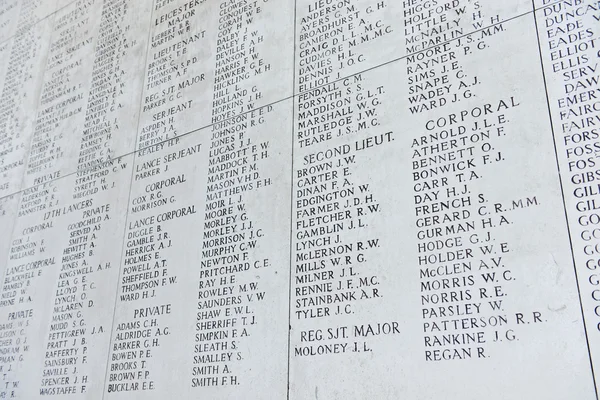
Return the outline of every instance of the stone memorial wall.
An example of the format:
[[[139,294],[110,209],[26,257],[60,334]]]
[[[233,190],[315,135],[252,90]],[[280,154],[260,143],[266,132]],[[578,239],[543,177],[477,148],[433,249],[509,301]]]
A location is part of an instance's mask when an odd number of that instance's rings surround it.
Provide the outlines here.
[[[583,0],[1,0],[0,9],[0,399],[217,399],[598,400],[600,365],[600,1]]]

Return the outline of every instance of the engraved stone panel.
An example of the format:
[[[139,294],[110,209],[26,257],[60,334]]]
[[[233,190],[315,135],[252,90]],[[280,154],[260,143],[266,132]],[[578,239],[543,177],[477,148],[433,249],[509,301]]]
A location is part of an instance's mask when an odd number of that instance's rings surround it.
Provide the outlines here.
[[[0,399],[8,399],[304,399],[598,400],[597,372],[600,355],[600,192],[598,166],[600,123],[600,2],[592,0],[150,0],[6,0],[0,4]]]

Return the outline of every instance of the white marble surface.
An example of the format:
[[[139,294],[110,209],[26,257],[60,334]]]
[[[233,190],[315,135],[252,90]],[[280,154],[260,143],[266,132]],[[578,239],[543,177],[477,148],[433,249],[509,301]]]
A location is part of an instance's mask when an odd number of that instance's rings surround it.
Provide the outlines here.
[[[597,374],[600,358],[600,191],[598,165],[600,122],[600,7],[595,1],[339,0],[152,0],[13,0],[0,3],[0,342],[0,398],[29,399],[305,399],[598,400]]]

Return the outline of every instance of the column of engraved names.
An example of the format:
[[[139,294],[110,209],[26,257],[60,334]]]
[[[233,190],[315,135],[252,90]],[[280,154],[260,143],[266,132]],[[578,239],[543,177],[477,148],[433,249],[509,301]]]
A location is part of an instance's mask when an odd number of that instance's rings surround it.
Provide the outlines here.
[[[14,174],[12,170],[18,165],[18,161],[12,165],[11,164],[8,157],[18,144],[13,136],[11,127],[16,107],[16,103],[15,99],[20,83],[16,76],[20,70],[16,68],[16,64],[9,61],[4,61],[3,66],[4,76],[2,84],[2,100],[0,103],[0,145],[2,157],[2,161],[0,166],[2,179],[0,189],[4,193],[9,193],[11,188],[15,185],[12,181],[18,173]],[[2,54],[4,60],[9,60],[16,58],[20,59],[23,57],[15,55],[16,49],[12,49],[13,40],[7,40],[0,45]],[[19,181],[16,185],[17,187],[21,184]],[[24,50],[28,50],[27,46]]]
[[[188,117],[196,112],[195,105],[204,94],[205,76],[200,55],[210,43],[206,38],[206,25],[200,17],[205,2],[201,0],[186,1],[155,1],[151,8],[151,29],[147,51],[146,70],[138,131],[133,175],[116,309],[107,375],[106,389],[109,394],[120,394],[127,396],[132,392],[143,392],[145,396],[159,396],[169,390],[169,385],[158,380],[161,375],[155,372],[174,360],[173,346],[181,347],[181,339],[188,333],[185,324],[175,324],[173,317],[182,318],[184,304],[178,303],[178,294],[185,293],[191,272],[190,261],[195,259],[195,255],[185,255],[190,235],[185,234],[186,239],[177,239],[188,229],[195,233],[200,217],[194,190],[197,185],[194,172],[203,148],[200,137],[188,136],[182,140],[177,136],[188,131]]]
[[[15,195],[11,195],[0,199],[0,222],[4,228],[0,235],[0,272],[4,275],[8,262],[8,255],[11,244],[11,237],[16,219],[16,210],[19,198]],[[14,359],[13,352],[17,331],[13,328],[14,324],[3,322],[0,326],[0,373],[3,379],[6,380],[6,373],[11,370],[11,363]],[[1,387],[1,396],[8,396],[6,389],[12,389],[6,385]]]
[[[187,101],[184,92],[192,90],[201,91],[199,87],[206,82],[205,72],[195,70],[201,59],[200,54],[195,45],[206,38],[206,23],[192,25],[200,16],[200,7],[204,4],[204,0],[181,1],[181,5],[169,3],[173,1],[157,1],[153,8],[156,16],[153,20],[154,31],[150,39],[150,47],[142,109],[144,113],[152,113],[152,123],[143,123],[136,148],[143,151],[138,155],[146,156],[176,143],[177,141],[166,141],[176,137],[180,132],[175,122],[175,115],[190,109],[198,99],[193,96]],[[158,172],[153,162],[141,170],[138,179],[152,176]]]
[[[380,285],[381,281],[369,261],[382,251],[379,237],[369,226],[380,217],[381,207],[367,179],[358,173],[365,158],[376,157],[378,147],[389,145],[394,139],[393,134],[379,126],[379,110],[384,105],[385,86],[370,84],[368,74],[353,74],[369,57],[356,46],[363,43],[375,44],[393,30],[379,15],[372,15],[374,8],[384,10],[384,1],[373,5],[350,1],[337,2],[307,2],[298,8],[297,86],[299,91],[296,110],[293,221],[292,348],[291,358],[305,358],[323,355],[373,352],[373,344],[368,341],[378,335],[399,334],[398,321],[371,321],[365,312],[383,301],[385,293]]]
[[[475,284],[473,275],[461,274],[470,272],[472,268],[470,261],[463,263],[458,261],[472,258],[472,250],[456,250],[451,255],[427,254],[432,251],[450,248],[455,249],[465,247],[460,234],[475,229],[475,222],[470,221],[472,200],[466,187],[466,173],[476,169],[474,155],[475,143],[490,135],[468,137],[466,126],[454,127],[450,130],[438,128],[433,120],[429,127],[436,132],[428,137],[424,136],[413,142],[413,167],[416,193],[414,197],[417,227],[424,228],[417,232],[420,265],[426,266],[421,269],[422,315],[426,322],[441,316],[446,317],[449,309],[459,315],[472,314],[472,307],[479,314],[479,303],[465,305],[466,311],[454,311],[455,305],[472,299],[470,287]],[[411,114],[425,113],[472,96],[472,87],[479,84],[477,76],[468,80],[460,61],[461,54],[455,49],[456,43],[449,41],[465,35],[460,20],[468,16],[466,6],[459,1],[455,1],[448,5],[438,5],[432,2],[406,1],[404,13],[405,37],[407,53],[408,97]],[[445,350],[441,342],[448,336],[436,335],[432,330],[446,332],[448,321],[444,318],[442,330],[436,323],[424,322],[425,337],[425,357],[429,360],[439,360],[443,354],[452,354],[450,350]],[[473,340],[471,335],[466,335],[466,344],[473,342],[484,343],[480,332]],[[450,181],[443,173],[452,171],[460,174],[456,182]],[[450,261],[457,261],[440,269],[435,266]],[[457,214],[441,212],[452,208],[459,210]],[[472,353],[472,348],[463,349],[464,354]],[[474,171],[469,179],[479,179]],[[478,356],[483,357],[483,348],[476,348],[482,353]],[[485,42],[481,42],[480,49],[485,48]],[[444,305],[433,309],[434,304]],[[453,278],[442,278],[451,274]]]
[[[40,76],[39,72],[45,61],[45,52],[46,46],[44,42],[48,40],[41,26],[31,26],[36,20],[35,13],[39,5],[36,1],[21,1],[16,21],[16,34],[13,39],[7,42],[11,44],[10,54],[7,58],[8,62],[2,90],[2,104],[0,108],[0,175],[3,179],[0,185],[0,194],[7,194],[19,190],[21,186],[21,180],[31,135],[31,126],[29,114],[35,107],[39,91],[38,84]]]
[[[12,231],[12,225],[5,225],[7,238],[10,243],[3,276],[0,304],[2,311],[2,345],[0,349],[1,390],[0,397],[15,397],[22,393],[22,375],[19,370],[27,366],[27,362],[31,360],[30,344],[35,341],[35,330],[44,311],[36,309],[36,300],[40,301],[40,294],[36,294],[35,285],[46,270],[55,264],[55,258],[48,246],[46,234],[53,229],[53,221],[42,221],[43,210],[55,204],[54,190],[48,185],[31,188],[17,195],[18,205],[13,212],[16,228]],[[37,72],[44,64],[48,45],[46,36],[50,26],[48,21],[32,26],[38,6],[37,2],[26,2],[19,5],[16,17],[14,38],[6,42],[10,49],[3,88],[3,108],[0,119],[2,140],[2,174],[1,193],[6,194],[21,189],[24,161],[30,138],[30,112],[34,110],[41,76]]]
[[[3,275],[8,263],[7,261],[9,252],[12,232],[16,218],[16,214],[15,210],[18,205],[18,196],[12,195],[0,199],[0,222],[4,228],[0,235],[0,270]],[[3,381],[6,382],[7,374],[12,368],[12,363],[15,359],[14,353],[16,342],[15,337],[18,333],[15,327],[17,318],[13,318],[9,321],[7,316],[4,321],[0,324],[0,373]],[[0,386],[0,396],[6,397],[10,395],[13,388],[5,383],[4,385]],[[23,318],[18,318],[22,327],[24,324]],[[27,316],[24,313],[23,317]]]
[[[442,4],[421,0],[407,0],[403,2],[404,28],[408,81],[409,85],[408,96],[411,115],[435,110],[449,104],[472,97],[472,88],[480,84],[477,77],[464,71],[459,58],[487,48],[484,38],[493,36],[504,31],[504,25],[500,23],[501,17],[497,14],[488,16],[484,8],[478,2],[474,3],[456,0]],[[481,32],[469,33],[484,27]]]
[[[84,209],[74,215],[67,227],[67,246],[63,249],[46,345],[47,349],[63,349],[68,356],[46,360],[42,374],[41,394],[83,394],[102,383],[108,341],[112,319],[113,301],[105,296],[116,284],[118,269],[112,267],[119,261],[115,252],[110,251],[119,240],[111,232],[123,231],[123,221],[118,217],[123,213],[132,158],[113,159],[115,153],[122,152],[113,138],[124,134],[129,124],[120,115],[124,106],[122,97],[125,91],[140,92],[129,75],[137,73],[134,62],[123,66],[129,53],[143,46],[145,37],[134,39],[137,29],[131,29],[131,2],[127,0],[104,0],[100,5],[100,22],[94,45],[94,56],[77,161],[77,172],[72,178],[74,185],[71,200],[85,203]],[[62,378],[61,385],[44,388],[48,375],[54,379]],[[104,349],[94,353],[89,349]],[[143,12],[142,7],[134,11]],[[118,125],[124,125],[123,132]]]
[[[183,112],[191,109],[194,100],[183,100],[183,90],[204,80],[203,74],[190,77],[186,67],[199,62],[193,50],[205,37],[205,28],[193,28],[192,24],[203,1],[195,0],[178,4],[168,1],[155,1],[147,14],[151,22],[142,99],[140,121],[137,134],[135,160],[125,235],[120,279],[118,283],[116,313],[113,324],[107,369],[106,393],[113,394],[136,392],[150,393],[165,386],[155,380],[160,376],[155,370],[163,363],[159,362],[160,352],[173,331],[171,316],[174,312],[172,292],[180,283],[179,275],[183,269],[173,251],[183,244],[173,239],[172,224],[197,217],[197,210],[193,200],[170,191],[182,186],[187,189],[193,182],[188,182],[189,172],[175,173],[168,168],[184,160],[199,155],[201,144],[195,143],[180,150],[176,148],[179,143],[176,119]],[[177,330],[174,335],[182,335]]]
[[[70,152],[76,150],[64,145],[78,126],[77,122],[86,108],[86,82],[80,76],[84,76],[90,66],[85,61],[93,48],[95,29],[93,16],[97,11],[99,2],[88,0],[76,2],[55,15],[47,59],[46,68],[41,74],[44,78],[41,88],[31,142],[27,157],[24,184],[29,186],[36,185],[61,177],[66,172],[62,167]]]
[[[120,121],[119,112],[126,106],[123,102],[123,96],[126,91],[136,92],[136,87],[127,84],[132,72],[129,66],[123,65],[125,57],[135,49],[138,42],[145,42],[144,38],[133,37],[133,31],[128,35],[132,27],[129,16],[134,12],[148,11],[143,8],[137,7],[128,0],[105,0],[100,3],[100,22],[95,41],[93,67],[91,73],[91,82],[89,90],[77,163],[78,177],[75,195],[81,197],[92,195],[98,192],[99,181],[93,173],[95,169],[101,168],[103,162],[109,161],[115,156],[119,156],[118,152],[131,149],[111,149],[112,136],[128,134],[119,129]],[[139,65],[143,65],[142,60],[136,60]],[[92,173],[86,173],[85,169],[90,169]]]
[[[14,35],[16,28],[14,24],[15,20],[14,16],[17,12],[20,4],[20,0],[11,0],[3,3],[0,9],[0,40],[5,41]]]
[[[42,0],[20,0],[18,6],[18,14],[15,22],[16,24],[16,30],[15,34],[18,34],[27,30],[28,30],[42,18],[47,16],[54,11],[55,1],[53,0],[46,2]]]
[[[255,325],[265,323],[256,312],[256,306],[275,293],[266,293],[259,279],[260,268],[271,268],[268,255],[264,253],[265,235],[269,236],[261,222],[253,218],[246,204],[270,186],[273,182],[264,169],[270,158],[270,141],[257,141],[257,130],[266,129],[275,107],[281,109],[281,105],[256,108],[262,97],[261,86],[253,83],[258,79],[267,79],[272,68],[271,63],[261,54],[267,43],[257,21],[264,9],[275,5],[255,2],[236,1],[219,3],[219,27],[217,39],[210,135],[205,214],[198,288],[198,304],[194,352],[193,387],[244,385],[244,367],[239,363],[247,359],[251,336],[256,337]]]
[[[60,268],[57,281],[52,294],[50,322],[45,339],[43,366],[40,379],[39,395],[72,395],[85,393],[88,387],[88,374],[84,373],[90,360],[88,354],[89,346],[94,342],[92,335],[104,332],[102,327],[89,326],[89,319],[85,318],[87,313],[94,312],[96,283],[93,278],[93,274],[106,269],[110,269],[110,263],[102,265],[94,259],[97,252],[106,251],[106,247],[98,244],[106,239],[102,228],[109,223],[111,209],[109,205],[94,206],[93,200],[81,200],[66,208],[54,208],[49,218],[74,218],[77,222],[68,224],[67,231],[69,235],[68,244],[57,258]]]
[[[515,133],[509,123],[511,114],[521,106],[519,99],[513,96],[482,97],[482,79],[465,66],[476,54],[494,52],[492,43],[498,35],[506,35],[508,29],[498,15],[486,16],[485,7],[455,1],[450,8],[428,8],[425,3],[413,2],[405,12],[406,38],[409,54],[406,60],[409,85],[409,111],[414,115],[424,114],[428,119],[421,127],[423,133],[411,142],[418,258],[424,339],[424,360],[432,362],[489,357],[491,343],[518,341],[516,326],[543,322],[541,312],[528,310],[509,315],[503,303],[510,299],[510,285],[515,279],[515,272],[510,269],[511,246],[508,238],[514,222],[508,214],[512,211],[538,206],[537,196],[515,198],[505,204],[492,200],[496,195],[482,190],[489,178],[486,173],[492,166],[506,162],[502,151],[495,147],[503,145],[506,136]],[[475,32],[463,35],[459,19],[466,19],[472,23]],[[420,42],[422,46],[412,45],[419,36],[427,36],[429,40]],[[445,44],[432,47],[427,46],[437,41]],[[483,23],[492,27],[479,30]]]
[[[17,311],[7,313],[4,321],[0,326],[0,334],[2,337],[2,349],[0,359],[0,371],[2,378],[2,386],[0,390],[0,394],[5,398],[17,398],[21,381],[16,376],[12,366],[23,360],[24,355],[29,351],[29,345],[27,342],[27,338],[24,334],[25,329],[29,326],[29,323],[34,316],[34,311],[31,307]]]

